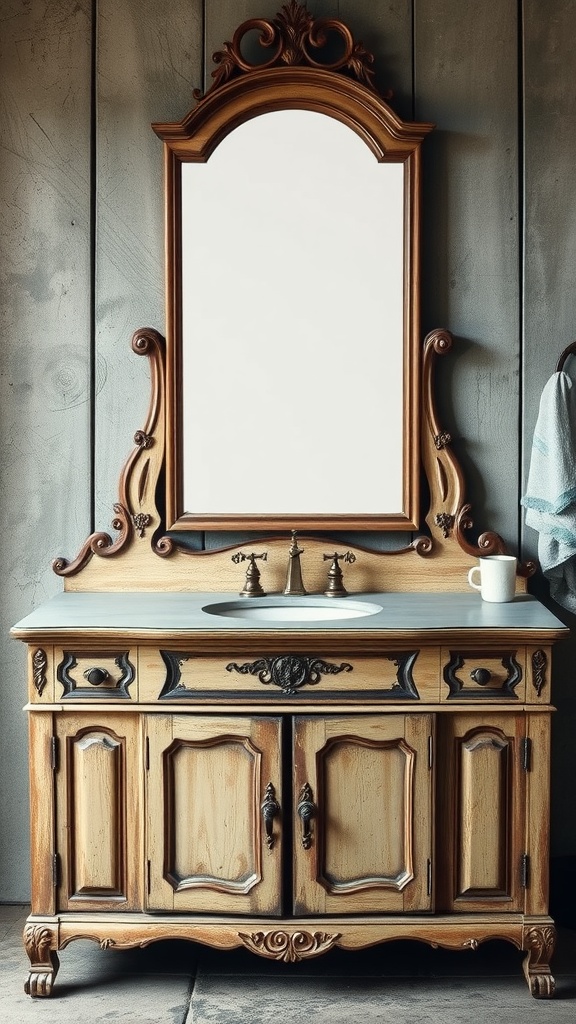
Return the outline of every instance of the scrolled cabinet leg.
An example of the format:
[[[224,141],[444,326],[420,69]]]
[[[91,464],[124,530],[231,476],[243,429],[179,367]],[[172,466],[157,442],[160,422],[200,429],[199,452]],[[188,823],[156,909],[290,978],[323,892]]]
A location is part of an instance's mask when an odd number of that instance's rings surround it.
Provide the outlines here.
[[[24,992],[32,997],[49,997],[52,993],[53,984],[59,968],[59,959],[55,948],[56,944],[56,937],[54,932],[45,925],[28,924],[24,931],[24,945],[30,961],[30,971],[24,986]]]
[[[550,969],[550,961],[554,951],[556,939],[556,932],[554,927],[548,925],[530,927],[525,933],[523,939],[523,947],[527,952],[523,965],[524,971],[532,996],[536,998],[550,998],[554,995],[555,981]]]

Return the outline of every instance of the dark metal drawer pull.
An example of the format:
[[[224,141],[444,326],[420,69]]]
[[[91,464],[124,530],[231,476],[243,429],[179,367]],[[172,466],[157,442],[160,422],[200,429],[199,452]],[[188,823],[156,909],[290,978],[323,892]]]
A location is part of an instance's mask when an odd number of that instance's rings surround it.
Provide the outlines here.
[[[472,680],[481,686],[486,686],[492,678],[492,673],[486,668],[479,667],[471,671],[470,675]]]
[[[85,670],[83,674],[84,678],[93,686],[99,686],[111,677],[106,669],[97,667],[93,667]]]

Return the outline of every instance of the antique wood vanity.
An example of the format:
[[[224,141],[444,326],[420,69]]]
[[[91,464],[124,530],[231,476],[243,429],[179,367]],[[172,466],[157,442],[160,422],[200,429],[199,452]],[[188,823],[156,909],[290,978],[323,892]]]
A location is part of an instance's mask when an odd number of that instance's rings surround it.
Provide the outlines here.
[[[566,635],[565,626],[525,591],[533,565],[519,564],[516,599],[509,604],[488,604],[467,587],[467,573],[479,555],[505,551],[500,537],[488,532],[475,539],[461,470],[434,406],[434,372],[453,344],[449,332],[438,329],[421,342],[418,310],[421,146],[432,125],[403,123],[372,89],[371,58],[339,21],[319,21],[292,2],[271,22],[247,22],[218,56],[214,85],[180,124],[154,126],[164,145],[167,207],[167,338],[148,328],[136,331],[131,346],[150,361],[152,393],[148,416],[122,473],[112,536],[94,533],[73,561],[55,560],[66,590],[13,628],[28,645],[32,844],[32,908],[25,932],[31,996],[51,995],[59,951],[80,937],[121,949],[174,937],[227,949],[239,947],[289,963],[336,948],[356,949],[404,937],[464,951],[497,937],[525,950],[525,974],[533,996],[551,997],[554,926],[548,914],[548,829],[552,643]],[[297,223],[295,249],[283,263],[266,236],[219,266],[215,283],[213,259],[195,255],[197,217],[217,239],[216,260],[227,244],[211,220],[245,160],[249,185],[261,166],[274,175],[270,192],[239,190],[233,202],[250,212],[249,231],[276,213]],[[317,277],[277,351],[279,297],[261,300],[262,338],[256,339],[255,295],[247,318],[241,298],[272,264],[271,285],[258,283],[258,298],[280,277],[284,294],[296,295],[300,262],[312,247]],[[312,229],[303,193],[325,187],[328,167],[345,168],[333,186],[340,205]],[[384,551],[342,541],[342,532],[405,530],[407,539]],[[199,551],[193,540],[203,530],[252,531],[250,541]],[[256,68],[241,52],[241,43],[255,28],[264,44],[266,62]],[[358,282],[344,254],[353,237],[369,257]],[[290,150],[305,147],[305,167],[277,180]],[[334,223],[348,222],[350,242],[334,246]],[[320,65],[318,51],[333,38],[339,53]],[[268,139],[280,156],[272,172],[267,165]],[[271,235],[289,245],[280,219]],[[221,179],[205,183],[213,161]],[[336,258],[325,276],[320,270],[336,248]],[[423,468],[429,499],[420,495]]]

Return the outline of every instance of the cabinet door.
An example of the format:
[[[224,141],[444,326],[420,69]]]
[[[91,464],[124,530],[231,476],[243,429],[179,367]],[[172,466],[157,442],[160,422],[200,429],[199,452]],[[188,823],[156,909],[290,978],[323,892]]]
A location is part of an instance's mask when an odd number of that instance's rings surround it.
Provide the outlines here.
[[[147,816],[149,872],[148,906],[152,909],[203,912],[280,914],[281,910],[281,741],[280,718],[267,717],[165,715],[148,717],[149,754]]]
[[[138,718],[133,714],[107,714],[101,719],[87,712],[55,715],[58,750],[56,778],[56,828],[59,865],[58,905],[60,910],[123,910],[142,909],[141,797],[141,763]]]
[[[434,716],[393,714],[384,716],[297,717],[294,724],[295,819],[294,830],[294,912],[299,914],[391,912],[431,909],[432,807],[432,772],[429,763]]]
[[[442,891],[438,901],[442,910],[463,912],[488,911],[519,911],[523,909],[527,869],[525,861],[526,777],[522,762],[522,743],[526,730],[525,715],[516,713],[487,714],[483,711],[479,713],[445,715],[442,719],[439,746],[442,752],[439,786],[440,821],[438,858],[441,862]]]

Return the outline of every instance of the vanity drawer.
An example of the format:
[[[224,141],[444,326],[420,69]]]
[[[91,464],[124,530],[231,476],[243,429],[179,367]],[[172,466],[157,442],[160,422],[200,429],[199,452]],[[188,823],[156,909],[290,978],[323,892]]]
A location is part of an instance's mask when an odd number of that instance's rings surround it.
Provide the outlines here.
[[[526,689],[526,648],[510,646],[502,649],[482,648],[442,649],[442,701],[491,701],[495,700],[524,701]]]
[[[164,648],[157,650],[140,648],[140,701],[184,702],[201,703],[236,700],[245,700],[251,703],[300,700],[309,703],[317,703],[366,700],[376,703],[405,701],[438,702],[440,671],[439,648],[397,648],[376,656],[351,656],[345,653],[322,656],[298,652],[273,655],[267,653],[250,656],[230,654],[226,657],[201,657],[181,649]]]
[[[55,648],[56,679],[55,692],[56,700],[92,701],[97,700],[138,700],[138,693],[136,676],[137,650],[130,650],[125,647],[80,649],[72,647]]]

